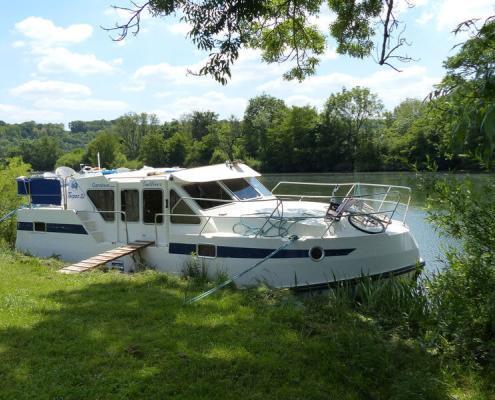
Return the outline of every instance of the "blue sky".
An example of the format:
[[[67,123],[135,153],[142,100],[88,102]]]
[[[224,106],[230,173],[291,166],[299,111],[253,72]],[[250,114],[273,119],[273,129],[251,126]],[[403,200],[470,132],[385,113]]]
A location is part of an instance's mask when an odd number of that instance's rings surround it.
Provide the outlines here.
[[[220,85],[211,78],[188,76],[187,69],[199,69],[206,55],[198,51],[185,36],[189,28],[175,17],[157,18],[145,15],[141,23],[141,31],[137,37],[130,35],[124,42],[114,43],[100,26],[111,26],[125,20],[125,15],[112,9],[110,5],[129,6],[128,0],[75,0],[62,2],[58,0],[20,0],[3,4],[0,28],[0,50],[2,55],[0,81],[0,119],[11,123],[29,120],[67,123],[72,120],[111,119],[128,112],[153,112],[162,120],[169,120],[195,110],[212,110],[224,117],[235,115],[241,118],[249,98],[266,93],[282,98],[290,105],[312,105],[320,108],[330,94],[357,85],[370,87],[381,98],[387,108],[391,109],[407,97],[424,98],[443,75],[442,62],[453,53],[452,47],[462,39],[450,33],[457,24],[467,18],[488,16],[495,13],[495,6],[492,0],[409,0],[416,6],[408,9],[405,0],[399,0],[396,12],[407,27],[405,36],[413,45],[405,50],[418,61],[398,66],[404,71],[399,73],[389,68],[376,65],[372,59],[361,60],[335,54],[335,43],[331,40],[316,75],[301,83],[284,81],[281,76],[291,65],[269,65],[262,63],[258,51],[244,50],[233,70],[233,78],[227,86]],[[324,8],[320,17],[313,22],[325,29],[332,20],[332,15]]]

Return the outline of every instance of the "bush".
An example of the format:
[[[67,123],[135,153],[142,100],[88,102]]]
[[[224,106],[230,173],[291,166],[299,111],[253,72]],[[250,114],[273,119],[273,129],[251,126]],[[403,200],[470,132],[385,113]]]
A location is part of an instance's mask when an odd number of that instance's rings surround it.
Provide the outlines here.
[[[22,202],[22,198],[17,195],[16,177],[26,175],[30,168],[28,164],[23,163],[20,158],[13,158],[8,160],[7,164],[0,168],[0,217],[3,217],[4,215],[20,206]],[[0,240],[5,242],[12,248],[15,242],[16,228],[16,223],[15,218],[11,218],[0,223]]]
[[[450,350],[460,357],[481,363],[495,363],[495,191],[493,187],[474,188],[471,182],[465,181],[444,180],[435,182],[429,202],[430,219],[445,233],[460,240],[462,244],[462,249],[451,248],[448,254],[448,267],[431,281],[430,290],[431,300],[434,304],[439,333],[451,346]]]

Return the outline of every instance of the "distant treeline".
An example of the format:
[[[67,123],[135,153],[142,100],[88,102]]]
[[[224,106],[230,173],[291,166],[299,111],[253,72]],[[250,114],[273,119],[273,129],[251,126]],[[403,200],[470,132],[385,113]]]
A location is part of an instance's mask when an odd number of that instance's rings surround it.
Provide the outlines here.
[[[447,169],[492,170],[495,157],[495,54],[493,47],[495,36],[495,19],[491,16],[479,29],[474,21],[470,26],[471,32],[468,40],[456,47],[458,52],[444,62],[445,76],[426,100],[406,99],[392,111],[385,111],[381,100],[367,88],[357,87],[330,95],[321,111],[310,105],[302,107],[289,106],[282,100],[265,94],[250,99],[242,119],[222,119],[213,111],[194,111],[179,119],[161,123],[154,114],[128,114],[111,121],[72,121],[67,132],[62,124],[39,124],[32,122],[9,124],[0,121],[0,162],[18,155],[35,170],[52,170],[55,166],[66,165],[78,169],[81,163],[96,165],[99,151],[103,167],[178,166],[194,166],[240,159],[261,170],[273,172],[356,171],[402,170],[436,168],[443,170]]]
[[[320,113],[313,106],[288,107],[283,100],[267,95],[263,95],[250,99],[242,120],[232,117],[226,120],[211,111],[195,111],[179,119],[161,123],[154,114],[127,114],[113,121],[72,121],[69,125],[70,131],[64,130],[63,124],[39,124],[32,122],[17,124],[0,123],[0,155],[2,159],[20,155],[35,171],[53,170],[56,166],[65,165],[78,169],[80,164],[96,164],[98,151],[104,167],[177,166],[196,166],[236,159],[241,159],[259,169],[271,172],[346,171],[366,171],[423,169],[434,163],[440,169],[479,169],[474,144],[470,155],[455,156],[451,144],[453,121],[446,117],[445,112],[435,101],[425,103],[419,100],[407,99],[392,111],[384,111],[380,99],[366,88],[356,87],[330,96]]]

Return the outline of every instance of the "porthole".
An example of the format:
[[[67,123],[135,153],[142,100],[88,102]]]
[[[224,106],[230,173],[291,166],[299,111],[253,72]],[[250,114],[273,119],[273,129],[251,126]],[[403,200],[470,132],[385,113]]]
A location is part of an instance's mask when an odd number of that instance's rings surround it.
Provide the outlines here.
[[[324,258],[325,254],[324,250],[320,247],[318,246],[314,246],[316,247],[312,247],[309,251],[309,254],[310,258],[314,261],[320,261]]]

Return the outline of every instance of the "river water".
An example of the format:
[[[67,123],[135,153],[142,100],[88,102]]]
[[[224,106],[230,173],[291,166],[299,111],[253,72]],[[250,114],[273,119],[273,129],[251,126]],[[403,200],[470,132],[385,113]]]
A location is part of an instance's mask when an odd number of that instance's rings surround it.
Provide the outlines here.
[[[304,173],[282,174],[265,174],[261,180],[271,190],[279,181],[300,182],[331,183],[356,182],[395,185],[411,187],[412,191],[411,205],[407,217],[406,222],[417,241],[420,249],[421,256],[426,262],[426,271],[433,272],[443,268],[444,253],[449,246],[459,246],[457,242],[447,236],[440,234],[430,222],[426,219],[427,215],[424,208],[426,195],[419,187],[420,176],[416,173],[408,172],[376,172],[372,173]],[[486,183],[495,184],[495,174],[455,174],[456,179],[469,179],[473,181],[476,187]],[[328,187],[327,192],[322,194],[328,195]]]

